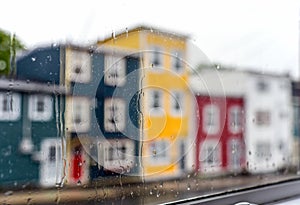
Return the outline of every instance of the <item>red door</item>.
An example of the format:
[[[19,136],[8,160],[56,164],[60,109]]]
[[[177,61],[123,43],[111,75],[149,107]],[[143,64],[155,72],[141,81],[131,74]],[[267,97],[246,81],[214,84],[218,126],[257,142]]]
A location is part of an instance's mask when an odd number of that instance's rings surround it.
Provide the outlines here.
[[[74,149],[72,163],[72,172],[71,176],[73,181],[79,183],[81,183],[81,178],[83,175],[83,163],[82,148],[81,146],[76,146]]]

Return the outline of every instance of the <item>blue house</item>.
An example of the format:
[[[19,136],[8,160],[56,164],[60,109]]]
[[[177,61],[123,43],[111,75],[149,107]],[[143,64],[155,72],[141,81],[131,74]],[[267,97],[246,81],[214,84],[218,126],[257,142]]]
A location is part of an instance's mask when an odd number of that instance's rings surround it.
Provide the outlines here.
[[[58,128],[62,134],[62,142],[66,143],[62,155],[67,161],[65,169],[67,170],[64,182],[70,185],[81,183],[88,183],[90,179],[93,179],[117,173],[124,173],[136,175],[139,171],[140,134],[139,129],[139,106],[138,102],[139,92],[139,57],[99,51],[88,48],[69,45],[58,45],[38,48],[18,59],[17,66],[16,79],[28,82],[40,83],[48,86],[59,87],[63,87],[65,91],[64,97],[60,96],[60,105],[66,108],[55,114],[59,116]],[[64,143],[59,146],[64,147]]]

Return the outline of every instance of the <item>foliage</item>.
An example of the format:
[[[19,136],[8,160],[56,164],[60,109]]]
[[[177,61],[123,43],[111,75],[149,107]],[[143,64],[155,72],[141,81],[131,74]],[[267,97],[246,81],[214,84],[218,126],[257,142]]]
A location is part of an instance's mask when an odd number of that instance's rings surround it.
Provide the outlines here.
[[[6,75],[10,74],[14,72],[15,65],[15,61],[16,51],[19,50],[24,49],[24,46],[19,39],[17,39],[15,35],[11,35],[11,34],[5,31],[0,29],[0,75]]]

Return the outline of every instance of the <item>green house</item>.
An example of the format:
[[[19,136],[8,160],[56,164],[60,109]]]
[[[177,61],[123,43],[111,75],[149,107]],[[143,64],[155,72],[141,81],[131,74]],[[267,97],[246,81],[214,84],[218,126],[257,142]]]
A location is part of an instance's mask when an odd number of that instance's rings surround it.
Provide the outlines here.
[[[21,187],[32,185],[52,186],[62,181],[56,177],[62,175],[62,169],[61,162],[57,161],[62,153],[61,145],[63,141],[64,132],[59,122],[61,121],[59,113],[63,112],[64,108],[64,89],[56,86],[50,86],[46,84],[32,83],[24,81],[0,79],[0,135],[1,141],[0,148],[1,152],[0,165],[0,185]]]

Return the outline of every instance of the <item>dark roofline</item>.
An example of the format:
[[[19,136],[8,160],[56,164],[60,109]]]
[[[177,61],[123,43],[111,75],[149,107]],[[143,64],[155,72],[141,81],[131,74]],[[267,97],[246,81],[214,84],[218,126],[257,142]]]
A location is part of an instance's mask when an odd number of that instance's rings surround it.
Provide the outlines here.
[[[23,51],[24,52],[19,53],[17,60],[19,60],[29,55],[39,49],[41,50],[51,48],[57,48],[59,49],[64,48],[62,49],[69,48],[73,48],[79,50],[83,50],[92,52],[96,49],[91,45],[83,45],[71,43],[57,43],[59,44],[54,43],[48,44],[46,44],[34,47],[31,48]]]
[[[1,79],[0,80],[0,90],[3,91],[12,91],[19,92],[38,93],[53,94],[66,95],[67,93],[66,89],[64,86],[60,86],[52,84],[40,83],[25,81],[10,79],[3,78]]]
[[[222,69],[222,66],[221,69],[218,69],[219,72],[236,72],[249,74],[254,75],[258,75],[262,77],[264,76],[275,77],[284,77],[292,79],[291,78],[291,76],[287,73],[281,73],[283,74],[277,73],[273,73],[269,71],[265,72],[260,72],[254,69],[248,68],[244,69],[241,67],[233,67],[233,66],[228,69],[226,67]],[[217,69],[217,67],[211,66],[209,67],[204,67],[203,70]],[[240,69],[241,68],[243,69]]]

